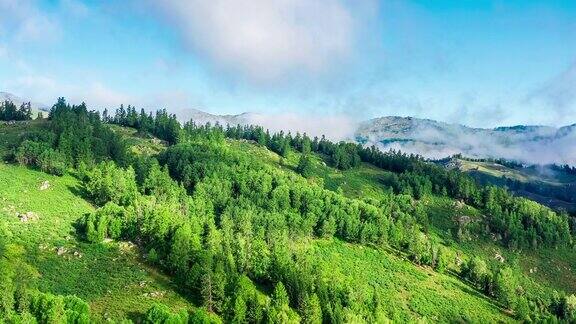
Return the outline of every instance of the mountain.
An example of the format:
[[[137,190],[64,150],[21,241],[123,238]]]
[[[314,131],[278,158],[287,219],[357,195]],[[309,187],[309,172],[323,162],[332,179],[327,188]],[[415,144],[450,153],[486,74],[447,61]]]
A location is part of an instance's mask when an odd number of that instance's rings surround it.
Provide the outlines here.
[[[421,155],[427,158],[440,159],[457,154],[472,158],[486,158],[515,160],[527,164],[565,164],[576,165],[576,124],[558,128],[546,126],[519,125],[489,129],[468,127],[463,125],[446,123],[432,120],[407,117],[390,116],[377,118],[358,123],[353,122],[351,118],[345,117],[316,116],[314,117],[291,113],[270,114],[246,112],[234,115],[221,115],[208,113],[197,109],[181,109],[172,111],[182,123],[192,119],[198,124],[244,125],[255,124],[274,131],[306,132],[310,137],[326,135],[328,139],[355,141],[367,145],[374,145],[385,151],[392,149]],[[17,105],[30,100],[5,92],[0,92],[0,100],[10,100]],[[32,102],[33,114],[36,115],[38,111],[49,111],[48,105]]]
[[[317,323],[457,322],[508,323],[548,319],[552,322],[574,323],[573,303],[576,284],[573,219],[506,191],[479,186],[465,177],[454,177],[444,169],[400,156],[368,154],[356,145],[343,146],[328,140],[305,151],[303,137],[253,142],[254,128],[246,128],[221,140],[210,127],[186,127],[175,142],[180,127],[160,114],[151,124],[136,123],[135,128],[123,127],[129,117],[104,123],[85,110],[65,107],[50,120],[0,124],[0,191],[0,269],[9,275],[0,276],[5,312],[0,311],[0,322],[91,322],[209,323],[260,322]],[[463,158],[458,168],[511,174],[520,180],[542,170],[503,169],[496,165],[472,164],[467,167]],[[550,185],[573,180],[547,175]],[[198,118],[214,117],[194,111]],[[399,120],[397,132],[407,128]],[[520,126],[511,132],[524,132]],[[90,127],[101,131],[86,132]]]
[[[418,154],[430,159],[440,159],[458,154],[473,158],[485,158],[514,160],[526,164],[565,164],[576,165],[576,124],[558,128],[547,126],[522,125],[491,128],[493,129],[467,127],[467,126],[411,117],[386,116],[369,120],[357,124],[339,119],[325,118],[321,120],[314,118],[312,122],[308,118],[287,114],[275,116],[248,112],[235,115],[216,115],[193,109],[185,109],[174,112],[182,123],[191,119],[200,124],[208,123],[226,125],[241,125],[256,124],[275,131],[305,132],[311,136],[321,136],[320,132],[333,140],[345,140],[354,141],[367,145],[375,145],[382,150],[399,150],[403,152]],[[347,128],[345,131],[334,132],[332,128],[339,129]],[[316,125],[324,123],[333,125]]]
[[[192,120],[198,124],[204,124],[209,123],[213,125],[217,123],[221,125],[243,125],[250,124],[252,113],[245,113],[234,115],[220,115],[212,114],[195,109],[182,109],[172,112],[177,116],[178,120],[182,123]]]
[[[29,102],[30,102],[33,112],[41,111],[46,112],[50,111],[50,106],[40,103],[34,102],[29,99],[25,98],[22,98],[13,94],[6,92],[0,92],[0,102],[6,101],[10,101],[14,103],[15,105],[19,107],[22,103]]]
[[[546,164],[551,163],[576,165],[576,125],[567,126],[559,128],[544,126],[526,126],[522,125],[507,127],[499,127],[491,129],[473,128],[457,124],[452,124],[426,119],[407,117],[388,116],[369,120],[360,124],[354,135],[354,139],[362,144],[375,145],[383,150],[400,150],[404,152],[419,154],[428,158],[438,159],[456,154],[460,154],[474,158],[501,158],[513,160],[529,164]]]

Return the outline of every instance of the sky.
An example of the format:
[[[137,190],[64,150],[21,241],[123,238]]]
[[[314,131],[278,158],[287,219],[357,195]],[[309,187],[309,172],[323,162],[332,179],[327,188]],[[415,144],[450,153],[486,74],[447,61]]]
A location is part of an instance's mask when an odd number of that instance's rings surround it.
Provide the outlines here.
[[[479,127],[493,127],[501,125],[532,124],[559,126],[576,123],[576,0],[501,0],[407,0],[403,1],[373,0],[164,0],[85,1],[77,0],[0,0],[0,90],[50,105],[62,95],[75,104],[84,101],[93,109],[114,108],[123,103],[149,109],[166,108],[177,111],[193,108],[217,114],[235,114],[247,111],[273,115],[296,114],[313,118],[341,116],[358,120],[390,115],[411,116]]]

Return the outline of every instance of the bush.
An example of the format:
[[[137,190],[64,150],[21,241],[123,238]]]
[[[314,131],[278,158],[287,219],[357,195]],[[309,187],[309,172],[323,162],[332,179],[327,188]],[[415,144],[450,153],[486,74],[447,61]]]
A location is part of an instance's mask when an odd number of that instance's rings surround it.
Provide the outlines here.
[[[15,155],[15,159],[19,164],[41,169],[44,172],[56,175],[63,175],[66,169],[66,161],[64,156],[60,152],[53,149],[45,142],[38,142],[26,139],[20,145],[16,150]]]
[[[310,157],[307,155],[303,154],[300,158],[296,171],[305,177],[308,177],[312,175],[312,165]]]
[[[101,242],[107,237],[114,239],[120,238],[124,229],[124,225],[129,217],[130,213],[124,208],[114,203],[110,202],[103,207],[99,209],[94,213],[86,214],[83,223],[83,225],[87,241],[94,243]]]
[[[222,323],[222,322],[219,317],[214,314],[209,313],[203,309],[199,308],[190,315],[189,322],[191,324],[217,324]]]
[[[143,323],[158,324],[188,324],[188,314],[185,309],[177,313],[172,313],[170,309],[166,305],[160,304],[154,304],[146,313],[144,318]]]
[[[66,296],[64,299],[65,307],[66,311],[67,323],[80,324],[87,324],[91,323],[90,318],[90,309],[88,304],[83,300],[75,296]]]
[[[59,176],[63,175],[66,169],[66,161],[63,155],[57,151],[52,149],[47,149],[40,154],[38,161],[38,165],[42,171],[50,174],[59,175]]]
[[[114,162],[108,161],[99,164],[92,170],[87,173],[87,178],[85,181],[85,188],[89,195],[97,205],[103,205],[110,201],[122,206],[127,206],[132,204],[136,198],[138,193],[135,178],[135,171],[130,167],[125,170],[117,167]]]
[[[15,158],[18,163],[22,165],[26,165],[30,166],[35,167],[39,166],[39,157],[44,151],[49,149],[49,146],[44,143],[36,142],[29,140],[24,140],[16,150],[15,154]]]
[[[434,268],[437,272],[442,273],[444,273],[448,267],[450,263],[451,257],[450,252],[447,248],[440,246],[436,251],[436,257],[434,263]]]

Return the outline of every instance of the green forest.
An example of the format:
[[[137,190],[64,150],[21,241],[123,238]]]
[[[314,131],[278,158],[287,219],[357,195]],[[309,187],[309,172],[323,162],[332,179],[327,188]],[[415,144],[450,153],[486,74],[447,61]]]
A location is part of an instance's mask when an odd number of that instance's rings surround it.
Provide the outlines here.
[[[19,122],[0,125],[0,151],[5,161],[0,170],[0,249],[0,323],[266,323],[525,322],[576,323],[575,218],[513,194],[503,187],[482,185],[463,172],[448,169],[417,156],[315,137],[304,134],[272,133],[259,126],[198,125],[192,120],[183,124],[165,110],[152,113],[129,106],[101,113],[90,110],[85,104],[71,106],[61,97],[45,117],[32,120],[29,105],[18,108],[8,102],[1,105],[0,119]],[[167,292],[152,291],[138,300],[123,291],[145,287],[155,280],[165,285]],[[56,190],[70,206],[29,198]],[[48,178],[52,187],[40,192],[36,187]],[[41,248],[52,239],[56,252]],[[29,178],[34,194],[21,188]],[[141,268],[156,279],[144,279]],[[121,249],[131,245],[133,255]],[[42,225],[50,216],[51,225]]]

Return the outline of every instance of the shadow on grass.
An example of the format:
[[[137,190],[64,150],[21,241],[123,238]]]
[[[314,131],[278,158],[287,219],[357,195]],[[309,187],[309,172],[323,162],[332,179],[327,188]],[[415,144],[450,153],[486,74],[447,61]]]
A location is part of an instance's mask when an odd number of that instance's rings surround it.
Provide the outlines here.
[[[461,290],[480,299],[484,300],[499,310],[504,314],[509,315],[507,316],[512,316],[508,310],[505,306],[495,299],[487,295],[480,289],[474,286],[472,282],[466,279],[461,276],[456,272],[452,270],[449,270],[444,273],[454,278],[455,278],[462,283]]]
[[[145,314],[143,313],[132,311],[133,312],[129,312],[126,314],[127,318],[128,319],[132,321],[134,323],[143,323],[144,317]]]
[[[88,193],[83,186],[79,185],[67,185],[67,187],[71,193],[83,199],[92,202],[90,203],[94,203],[89,199],[89,197]]]
[[[148,275],[152,277],[156,283],[166,290],[171,290],[192,305],[199,308],[201,304],[200,296],[195,294],[188,286],[185,278],[179,278],[175,275],[166,271],[162,266],[162,264],[156,264],[149,261],[146,257],[147,249],[141,244],[136,244],[136,248],[133,255],[136,261],[141,264],[144,265],[147,271]]]

